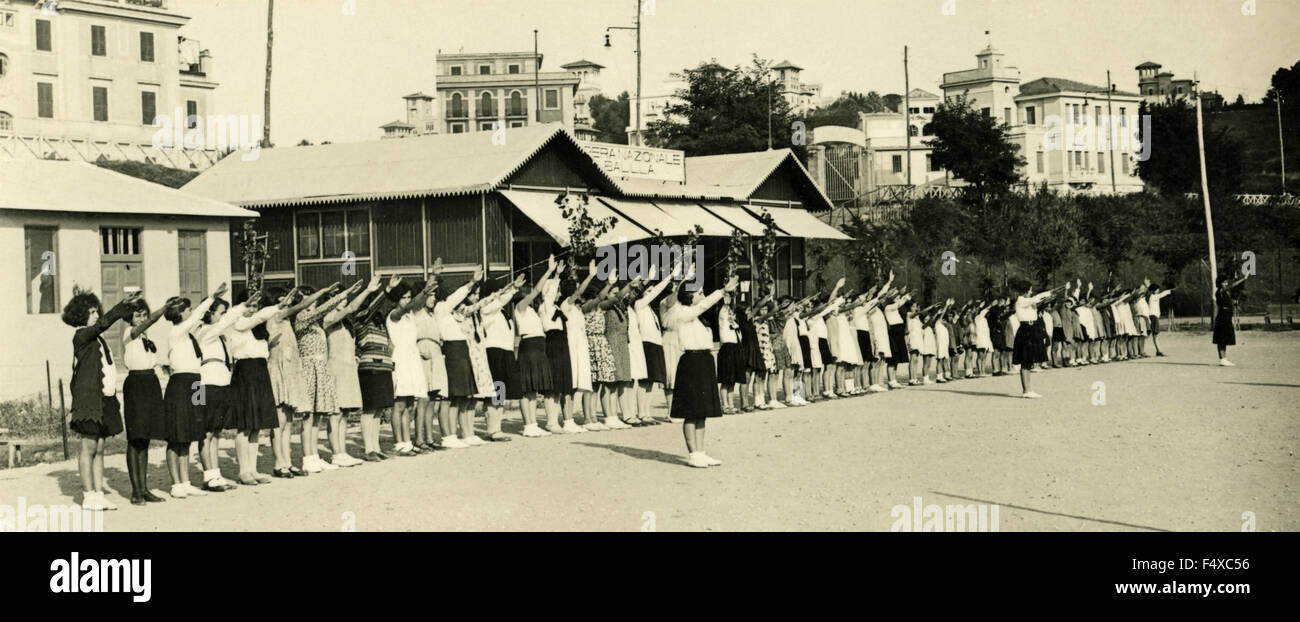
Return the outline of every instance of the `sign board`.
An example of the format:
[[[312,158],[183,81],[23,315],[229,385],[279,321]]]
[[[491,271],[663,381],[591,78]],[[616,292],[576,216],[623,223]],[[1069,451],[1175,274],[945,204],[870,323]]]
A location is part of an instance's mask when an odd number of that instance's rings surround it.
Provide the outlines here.
[[[582,149],[592,157],[600,168],[612,177],[649,179],[679,183],[685,183],[684,151],[596,142],[582,142]]]

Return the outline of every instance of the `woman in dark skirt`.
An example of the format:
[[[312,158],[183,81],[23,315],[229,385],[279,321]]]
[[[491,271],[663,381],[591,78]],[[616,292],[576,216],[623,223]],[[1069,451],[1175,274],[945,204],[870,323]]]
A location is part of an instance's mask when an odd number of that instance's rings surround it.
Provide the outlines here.
[[[231,308],[225,300],[217,298],[204,315],[202,324],[196,331],[202,357],[200,369],[200,376],[202,381],[205,436],[199,447],[200,460],[204,468],[204,490],[220,492],[233,488],[234,484],[221,475],[218,449],[221,431],[235,428],[235,395],[231,384],[232,358],[225,336],[236,320],[243,317],[243,306]]]
[[[462,329],[460,308],[469,296],[471,291],[477,287],[482,277],[481,269],[476,269],[471,279],[459,288],[449,293],[435,304],[434,313],[443,340],[442,349],[447,375],[449,406],[448,413],[449,425],[443,426],[440,444],[443,449],[457,449],[469,447],[469,439],[474,436],[473,419],[475,410],[472,399],[477,393],[466,333]],[[436,296],[443,296],[440,290]],[[457,425],[460,431],[457,436]]]
[[[740,342],[741,334],[732,304],[733,294],[725,294],[717,315],[719,341],[720,345],[717,353],[716,374],[721,391],[721,397],[725,415],[740,411],[744,404],[735,404],[733,395],[736,391],[736,386],[743,383],[745,379],[745,356]]]
[[[763,359],[757,329],[750,315],[751,310],[745,304],[735,304],[733,307],[740,332],[740,346],[742,378],[740,391],[741,409],[747,412],[754,410],[756,405],[753,386],[756,376],[766,370]]]
[[[538,424],[536,403],[539,396],[546,396],[549,404],[558,404],[555,400],[557,388],[554,384],[550,360],[547,353],[548,340],[538,308],[543,301],[543,291],[549,284],[557,265],[553,258],[548,263],[548,269],[537,283],[526,292],[520,293],[513,310],[515,328],[520,338],[517,361],[518,374],[517,378],[521,395],[520,406],[525,424],[522,434],[526,437],[540,437],[554,432],[550,430],[543,431]]]
[[[203,358],[198,340],[191,332],[217,299],[228,290],[224,282],[214,293],[192,308],[189,299],[178,296],[168,300],[163,316],[172,324],[168,337],[168,354],[171,371],[164,393],[164,411],[168,424],[166,439],[168,443],[167,461],[172,484],[170,493],[173,498],[206,495],[205,491],[192,485],[189,476],[189,456],[192,443],[204,441],[206,435],[203,402],[199,395],[202,384],[200,373]]]
[[[265,323],[289,305],[289,299],[282,299],[279,305],[261,306],[262,296],[260,292],[252,293],[245,291],[235,298],[236,305],[244,305],[244,315],[236,320],[228,335],[229,352],[234,362],[231,381],[233,396],[233,427],[237,432],[236,441],[237,459],[240,469],[238,480],[245,485],[257,485],[271,482],[271,477],[257,472],[257,459],[259,452],[261,431],[278,429],[279,423],[268,364],[269,350],[269,333]]]
[[[362,404],[360,420],[363,445],[363,459],[372,462],[386,460],[389,456],[380,450],[380,426],[385,414],[390,413],[395,402],[394,369],[391,340],[388,334],[386,318],[408,289],[397,275],[390,278],[383,291],[368,294],[369,300],[346,320],[353,334],[357,363],[357,375]]]
[[[640,344],[645,362],[645,377],[637,380],[638,388],[636,395],[639,418],[643,425],[656,425],[662,422],[651,415],[650,399],[655,383],[667,388],[667,379],[666,362],[663,345],[663,333],[656,310],[658,301],[669,284],[673,282],[671,272],[657,276],[662,277],[658,282],[645,288],[632,304],[629,321],[636,322],[639,330]],[[657,268],[652,265],[650,272],[651,279],[657,275]]]
[[[1038,316],[1038,305],[1053,295],[1058,290],[1053,290],[1032,294],[1031,284],[1023,280],[1015,280],[1011,285],[1017,292],[1021,292],[1014,302],[1013,313],[1020,322],[1020,326],[1015,335],[1012,356],[1012,364],[1021,366],[1019,373],[1022,386],[1022,398],[1038,398],[1042,396],[1031,391],[1030,386],[1031,369],[1037,364],[1046,361],[1046,330],[1044,322]]]
[[[131,325],[123,335],[123,359],[129,374],[123,385],[124,419],[128,442],[126,454],[127,468],[132,487],[131,503],[136,505],[165,501],[151,492],[147,483],[148,453],[150,440],[166,440],[166,426],[161,385],[157,372],[157,348],[147,335],[147,330],[163,316],[166,306],[151,313],[145,300],[139,299],[132,307]]]
[[[705,298],[699,290],[679,289],[679,303],[671,308],[666,323],[675,329],[683,349],[676,372],[671,417],[684,420],[683,431],[688,452],[687,464],[692,467],[703,468],[722,465],[720,461],[705,454],[705,427],[707,419],[723,416],[714,362],[711,354],[712,332],[699,321],[699,316],[720,301],[725,293],[733,292],[739,283],[734,275],[721,290],[716,290]]]
[[[555,275],[543,284],[543,291],[539,308],[539,318],[545,333],[545,354],[550,372],[552,392],[544,397],[547,421],[545,429],[552,433],[579,433],[587,431],[572,421],[572,396],[574,389],[574,381],[565,316],[557,304],[564,265],[557,262]],[[565,420],[563,426],[560,421],[562,414]]]
[[[1236,297],[1239,293],[1239,289],[1248,278],[1248,274],[1235,281],[1231,281],[1227,275],[1222,275],[1217,278],[1215,295],[1216,309],[1213,332],[1213,342],[1217,347],[1220,366],[1236,366],[1226,358],[1227,347],[1236,345],[1233,318],[1235,313]]]
[[[116,393],[116,371],[111,352],[101,335],[119,320],[127,318],[140,293],[130,294],[105,314],[99,300],[93,293],[74,288],[74,295],[62,311],[62,321],[76,329],[73,338],[74,356],[73,373],[70,385],[73,400],[69,427],[80,435],[78,469],[83,489],[82,508],[88,510],[117,509],[104,495],[104,439],[122,433],[123,425]]]

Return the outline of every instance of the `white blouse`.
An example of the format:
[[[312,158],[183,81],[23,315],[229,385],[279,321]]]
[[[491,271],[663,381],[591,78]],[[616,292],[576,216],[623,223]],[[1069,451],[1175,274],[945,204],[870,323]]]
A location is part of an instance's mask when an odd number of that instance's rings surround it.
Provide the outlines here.
[[[439,333],[444,341],[466,341],[466,336],[461,329],[460,321],[453,311],[468,295],[474,283],[470,282],[456,290],[445,299],[435,305],[434,314],[437,321]]]
[[[153,370],[157,363],[157,352],[150,352],[145,348],[144,339],[147,335],[143,334],[138,338],[131,339],[132,327],[127,327],[122,338],[124,345],[124,363],[129,371]]]
[[[231,358],[235,360],[246,359],[264,359],[269,358],[269,347],[267,341],[255,338],[252,334],[253,329],[267,321],[279,313],[279,307],[271,306],[260,310],[252,316],[237,318],[227,336],[227,346]]]
[[[188,318],[177,324],[173,325],[169,333],[168,346],[169,363],[173,374],[184,373],[200,373],[201,365],[201,359],[195,352],[192,340],[191,330],[198,324],[213,302],[212,298],[207,298],[192,310]]]
[[[540,337],[545,337],[545,332],[542,321],[536,310],[530,306],[522,308],[516,308],[515,312],[516,318],[516,326],[521,338]]]
[[[712,348],[712,333],[699,319],[700,315],[721,300],[724,291],[720,289],[715,291],[695,305],[676,304],[670,309],[668,315],[668,325],[676,330],[679,342],[683,351],[702,350],[708,351]]]
[[[242,318],[245,307],[241,304],[228,309],[217,323],[200,327],[198,331],[198,337],[202,358],[200,372],[203,385],[226,386],[230,385],[232,357],[224,336],[233,326],[237,320]]]

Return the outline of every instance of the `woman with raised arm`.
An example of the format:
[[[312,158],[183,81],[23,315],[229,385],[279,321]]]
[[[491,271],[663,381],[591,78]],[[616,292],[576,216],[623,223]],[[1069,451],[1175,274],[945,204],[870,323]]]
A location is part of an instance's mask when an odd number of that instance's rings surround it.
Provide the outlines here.
[[[672,276],[673,284],[668,294],[664,295],[658,306],[658,312],[659,324],[662,328],[662,341],[665,371],[663,389],[667,407],[670,413],[673,399],[675,377],[676,369],[682,353],[675,327],[666,323],[667,316],[671,309],[677,302],[678,292],[684,283],[693,280],[696,266],[692,265],[686,269],[685,274],[681,274],[682,265],[675,269]]]
[[[1041,342],[1043,331],[1038,315],[1037,307],[1040,302],[1052,296],[1057,290],[1049,290],[1033,295],[1030,282],[1023,280],[1015,280],[1010,285],[1016,291],[1020,293],[1015,300],[1013,311],[1019,321],[1020,325],[1015,335],[1012,359],[1012,364],[1020,366],[1019,372],[1022,388],[1022,398],[1038,398],[1043,397],[1032,391],[1030,385],[1032,367],[1045,359],[1045,349]]]
[[[328,366],[328,344],[323,325],[323,317],[346,300],[349,291],[340,291],[339,282],[317,292],[308,286],[303,287],[303,293],[307,295],[306,304],[294,320],[293,325],[298,345],[308,409],[297,414],[303,422],[300,437],[303,450],[302,471],[315,474],[324,470],[337,470],[339,466],[323,461],[318,454],[318,439],[316,423],[318,417],[327,417],[338,412],[336,387]],[[333,296],[325,302],[317,302],[324,296]]]
[[[779,409],[786,407],[792,395],[791,376],[792,359],[788,341],[785,334],[786,315],[788,298],[784,298],[780,303],[770,297],[768,307],[765,313],[767,327],[773,355],[773,367],[768,373],[769,408]]]
[[[770,316],[773,310],[773,294],[769,292],[765,297],[752,299],[747,316],[753,325],[759,357],[755,368],[747,372],[747,380],[751,386],[753,406],[760,409],[773,409],[778,401],[774,391],[769,394],[769,379],[776,370],[776,358],[770,325]]]
[[[543,398],[546,417],[545,429],[553,434],[579,433],[587,431],[573,421],[573,406],[572,395],[574,390],[573,371],[569,345],[568,324],[558,299],[566,268],[571,272],[573,267],[562,261],[557,261],[551,277],[543,283],[538,308],[539,319],[545,336],[545,355],[550,373],[551,392]]]
[[[431,295],[427,296],[423,305],[411,312],[416,328],[417,345],[428,390],[426,395],[416,397],[415,412],[415,432],[413,451],[431,452],[439,448],[434,443],[434,432],[435,422],[443,431],[448,427],[443,422],[447,420],[448,392],[445,358],[442,351],[442,338],[434,310],[441,296],[441,274],[443,270],[440,257],[426,273],[426,280],[423,285],[416,283],[415,290],[431,284],[439,288]],[[445,431],[438,436],[446,436]]]
[[[400,275],[392,275],[382,290],[370,293],[367,301],[346,320],[354,337],[356,355],[355,364],[361,399],[361,432],[363,443],[363,460],[372,462],[385,460],[390,457],[383,452],[380,443],[381,420],[386,413],[390,413],[395,400],[393,373],[392,343],[387,328],[387,315],[395,307],[397,298],[407,290],[401,287],[402,281]],[[342,352],[347,347],[340,345]]]
[[[382,287],[380,275],[372,275],[364,290],[354,291],[351,300],[326,314],[323,323],[326,332],[328,348],[327,366],[335,384],[339,414],[331,414],[329,437],[332,454],[331,464],[342,467],[359,465],[362,461],[347,454],[347,444],[346,417],[348,413],[362,411],[364,402],[358,367],[357,349],[351,320],[359,311],[367,299]],[[361,426],[363,441],[366,435],[367,420],[363,416]],[[360,288],[363,282],[359,281],[352,288]]]
[[[906,292],[905,287],[896,292],[892,300],[885,305],[884,314],[887,324],[888,338],[890,353],[887,368],[887,374],[888,386],[893,389],[898,389],[904,386],[898,382],[897,375],[902,366],[909,363],[909,352],[906,336],[907,328],[899,309],[911,300],[911,294]]]
[[[271,431],[271,444],[274,458],[273,477],[288,478],[307,474],[291,464],[290,440],[292,424],[297,413],[306,409],[308,405],[302,382],[301,364],[298,351],[297,340],[292,327],[293,317],[304,307],[299,289],[295,287],[288,290],[273,288],[269,290],[266,297],[268,304],[274,305],[281,310],[266,322],[269,349],[268,366],[273,393],[277,408],[277,427]]]
[[[786,295],[782,301],[778,317],[781,339],[789,356],[787,365],[783,370],[782,385],[786,405],[796,407],[806,405],[806,401],[795,387],[798,380],[808,367],[808,362],[803,354],[799,331],[799,302]]]
[[[236,305],[244,308],[242,317],[237,317],[227,335],[228,354],[234,360],[230,384],[233,395],[233,427],[236,431],[236,457],[240,469],[238,479],[242,485],[255,485],[271,482],[270,477],[259,473],[257,467],[260,431],[275,429],[278,425],[275,399],[268,370],[269,338],[265,323],[280,312],[281,308],[275,305],[261,306],[262,293],[243,290],[235,298]]]
[[[1171,288],[1162,290],[1158,283],[1148,285],[1149,294],[1148,297],[1148,308],[1152,342],[1156,352],[1155,356],[1160,357],[1165,356],[1158,344],[1158,336],[1160,332],[1160,322],[1161,312],[1160,301],[1174,291],[1175,288]]]
[[[124,430],[120,405],[117,398],[116,369],[110,349],[101,335],[119,320],[127,318],[140,297],[138,292],[127,295],[105,314],[97,295],[74,287],[74,295],[63,310],[61,321],[76,329],[73,336],[74,360],[70,388],[72,395],[72,411],[68,426],[79,435],[78,471],[83,489],[82,509],[87,510],[113,510],[117,507],[104,496],[104,439],[120,434]]]
[[[1215,294],[1216,312],[1214,320],[1213,341],[1217,348],[1220,366],[1236,366],[1226,358],[1227,348],[1236,344],[1235,339],[1235,329],[1232,322],[1235,314],[1236,302],[1242,287],[1250,275],[1245,275],[1233,282],[1227,274],[1219,276],[1216,282],[1216,290]]]
[[[486,407],[486,429],[488,440],[496,442],[507,442],[512,438],[501,431],[507,401],[522,399],[518,365],[514,352],[516,331],[514,323],[506,309],[523,286],[525,278],[521,273],[513,282],[484,299],[477,307],[478,334],[489,367],[488,388],[483,397]],[[540,437],[549,434],[537,428]]]
[[[556,392],[547,351],[547,333],[538,310],[545,298],[545,292],[559,266],[552,255],[545,273],[532,287],[522,292],[515,304],[513,311],[514,321],[520,340],[518,347],[518,373],[517,380],[521,396],[520,407],[524,422],[523,436],[531,438],[540,437],[554,432],[550,430],[542,430],[538,423],[536,404],[539,397],[545,396],[548,410],[548,428],[558,426],[558,404],[555,400]]]
[[[437,280],[429,283],[417,283],[418,291],[412,287],[401,293],[396,306],[386,317],[387,332],[391,340],[394,365],[393,375],[395,400],[392,412],[392,425],[394,436],[394,449],[399,456],[411,456],[425,453],[423,449],[417,450],[411,439],[411,423],[408,413],[413,412],[418,399],[427,399],[430,389],[418,344],[418,330],[413,312],[424,307],[428,297],[437,290]]]
[[[168,307],[164,305],[152,313],[144,299],[140,298],[131,307],[131,325],[125,331],[123,337],[123,360],[129,373],[123,385],[123,414],[128,443],[126,454],[126,464],[132,487],[131,503],[137,505],[165,500],[152,493],[147,484],[148,452],[150,440],[167,440],[167,427],[160,380],[157,372],[158,362],[156,346],[146,333],[163,315]]]
[[[168,354],[170,374],[164,393],[164,406],[168,427],[167,439],[168,443],[167,462],[172,484],[169,494],[174,498],[207,495],[206,491],[191,485],[189,477],[189,457],[192,444],[205,441],[205,425],[201,372],[204,357],[193,331],[217,299],[227,291],[227,285],[223,282],[218,289],[192,309],[189,299],[178,296],[168,299],[163,316],[172,324],[168,337]]]
[[[605,336],[609,344],[614,373],[614,379],[608,388],[613,393],[618,413],[606,412],[606,423],[612,427],[630,426],[640,425],[635,412],[635,399],[631,392],[631,386],[633,378],[631,356],[628,310],[625,302],[636,283],[636,279],[630,279],[625,286],[614,288],[601,305],[605,313]],[[610,418],[619,425],[610,425]]]
[[[205,435],[199,446],[199,456],[204,469],[204,490],[218,492],[232,489],[235,485],[221,475],[219,457],[219,444],[222,431],[236,427],[236,404],[234,392],[231,385],[233,363],[226,334],[244,313],[245,307],[241,305],[231,308],[229,303],[221,298],[217,298],[204,315],[203,320],[196,331],[202,357],[200,369],[200,375],[203,385],[203,406]]]
[[[870,325],[871,343],[875,356],[875,362],[869,390],[876,393],[888,391],[887,386],[889,378],[888,370],[892,353],[888,323],[885,313],[885,306],[891,302],[895,294],[891,287],[893,275],[891,270],[890,277],[882,287],[872,307],[868,312],[868,320]]]
[[[737,294],[731,290],[723,294],[717,315],[719,346],[717,357],[716,375],[719,386],[723,414],[735,414],[743,408],[743,402],[738,406],[735,398],[737,385],[744,382],[745,360],[740,345],[740,334],[739,325],[733,309],[733,302]]]
[[[447,375],[449,407],[447,418],[440,421],[443,435],[441,446],[446,449],[457,449],[469,447],[471,438],[475,438],[473,424],[474,408],[471,400],[477,392],[469,341],[473,328],[471,324],[468,332],[463,329],[462,316],[458,309],[478,285],[482,277],[481,267],[476,269],[469,281],[435,304],[434,313],[443,342],[442,347]],[[457,436],[457,423],[461,434]]]
[[[572,278],[561,282],[562,299],[558,307],[564,318],[571,378],[573,385],[571,404],[564,427],[566,432],[578,433],[579,429],[586,431],[597,431],[605,428],[596,420],[593,392],[593,361],[583,305],[584,296],[596,273],[595,261],[588,263],[588,273],[580,284],[575,284]],[[573,419],[579,407],[583,410],[585,425],[579,427]],[[571,269],[573,278],[576,278],[576,265]]]
[[[632,305],[641,343],[642,353],[645,363],[645,377],[638,380],[637,405],[639,416],[643,423],[657,424],[662,422],[651,416],[650,400],[654,385],[667,386],[666,367],[663,342],[664,338],[658,314],[655,309],[655,302],[673,280],[672,274],[681,268],[677,267],[664,274],[657,274],[658,267],[652,263],[650,269],[650,279],[661,277],[656,283],[645,288]]]
[[[733,276],[724,287],[705,296],[698,290],[679,290],[679,303],[670,311],[668,324],[676,327],[684,352],[677,369],[675,397],[672,409],[672,418],[684,420],[683,429],[688,454],[687,465],[698,468],[722,465],[720,461],[708,456],[705,450],[705,427],[708,419],[722,416],[715,365],[712,355],[712,332],[699,321],[700,315],[720,301],[725,294],[734,292],[739,281]]]
[[[605,285],[596,295],[582,303],[589,346],[592,373],[593,395],[586,399],[593,400],[592,412],[594,416],[594,401],[597,394],[606,420],[602,424],[588,417],[587,424],[598,423],[597,430],[612,429],[622,429],[630,427],[619,421],[614,405],[615,377],[614,357],[606,332],[606,320],[605,305],[617,281],[617,272],[611,269]]]

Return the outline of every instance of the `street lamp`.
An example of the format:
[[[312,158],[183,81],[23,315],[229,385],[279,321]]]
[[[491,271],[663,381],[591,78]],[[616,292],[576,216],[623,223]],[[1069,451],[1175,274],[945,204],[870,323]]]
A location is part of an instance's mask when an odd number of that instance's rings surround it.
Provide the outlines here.
[[[642,86],[641,63],[642,58],[641,37],[641,9],[640,0],[634,0],[636,11],[635,26],[610,26],[606,28],[604,46],[608,48],[612,46],[610,34],[610,30],[632,30],[636,32],[636,45],[635,49],[636,59],[636,83],[634,129],[635,142],[638,146],[641,141],[641,90]]]

